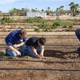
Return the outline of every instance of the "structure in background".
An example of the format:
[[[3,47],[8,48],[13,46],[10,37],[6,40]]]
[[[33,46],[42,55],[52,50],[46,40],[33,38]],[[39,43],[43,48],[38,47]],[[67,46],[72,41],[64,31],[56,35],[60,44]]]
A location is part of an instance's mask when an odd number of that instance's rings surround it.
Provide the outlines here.
[[[32,17],[30,18],[37,17],[42,18],[46,18],[46,13],[44,12],[27,12],[26,14],[27,18]]]

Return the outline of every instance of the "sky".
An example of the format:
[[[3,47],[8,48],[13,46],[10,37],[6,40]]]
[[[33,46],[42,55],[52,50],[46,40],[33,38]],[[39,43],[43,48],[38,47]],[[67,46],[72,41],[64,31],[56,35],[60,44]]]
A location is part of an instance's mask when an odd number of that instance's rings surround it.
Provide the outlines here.
[[[7,12],[12,9],[15,8],[19,9],[24,8],[28,8],[29,10],[37,8],[39,10],[43,9],[46,10],[49,6],[51,10],[55,11],[56,9],[57,8],[61,6],[64,6],[64,10],[69,10],[69,3],[74,2],[76,5],[77,3],[80,4],[80,0],[0,0],[0,11],[5,12]]]

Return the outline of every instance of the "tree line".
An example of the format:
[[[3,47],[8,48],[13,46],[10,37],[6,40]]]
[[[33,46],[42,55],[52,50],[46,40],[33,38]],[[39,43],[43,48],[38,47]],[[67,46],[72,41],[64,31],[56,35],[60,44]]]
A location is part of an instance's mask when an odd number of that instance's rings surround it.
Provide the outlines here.
[[[16,15],[17,16],[21,15],[25,16],[26,14],[26,12],[31,12],[29,11],[34,12],[46,12],[47,15],[54,15],[54,14],[58,16],[66,14],[69,15],[70,13],[71,16],[75,16],[79,14],[80,14],[80,10],[78,9],[80,9],[80,5],[78,4],[74,4],[76,3],[72,2],[67,6],[70,6],[70,9],[68,10],[64,10],[64,6],[60,5],[62,6],[59,7],[55,9],[57,10],[53,11],[49,8],[51,7],[47,7],[47,10],[42,9],[40,10],[36,9],[38,8],[33,9],[29,10],[31,9],[25,8],[20,9],[14,8],[10,10],[9,10],[8,14],[9,12],[10,16]],[[1,10],[0,13],[2,13]]]

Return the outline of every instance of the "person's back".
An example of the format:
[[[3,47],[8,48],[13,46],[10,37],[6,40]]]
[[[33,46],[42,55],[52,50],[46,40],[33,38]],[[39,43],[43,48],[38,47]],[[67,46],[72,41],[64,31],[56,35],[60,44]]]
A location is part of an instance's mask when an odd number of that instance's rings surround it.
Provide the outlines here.
[[[20,30],[15,30],[13,31],[6,36],[5,41],[7,44],[8,45],[12,45],[17,44],[17,40],[20,39],[19,35],[18,35]],[[11,43],[10,44],[10,42],[11,42]]]
[[[33,46],[38,46],[37,41],[39,38],[40,37],[32,37],[28,39],[26,43],[26,45]]]

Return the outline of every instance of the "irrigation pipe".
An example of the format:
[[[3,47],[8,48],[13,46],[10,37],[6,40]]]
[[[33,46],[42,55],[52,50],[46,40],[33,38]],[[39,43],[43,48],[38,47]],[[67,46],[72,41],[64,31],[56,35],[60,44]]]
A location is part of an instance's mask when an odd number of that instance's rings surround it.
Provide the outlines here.
[[[44,70],[48,70],[51,71],[49,70],[54,71],[80,71],[80,69],[65,69],[53,68],[0,68],[0,70],[38,70],[42,71]]]
[[[0,61],[20,61],[33,62],[38,62],[51,63],[80,63],[80,60],[59,60],[61,61],[57,60],[34,60],[22,59],[23,60],[17,59],[18,60],[14,59],[0,59]]]

